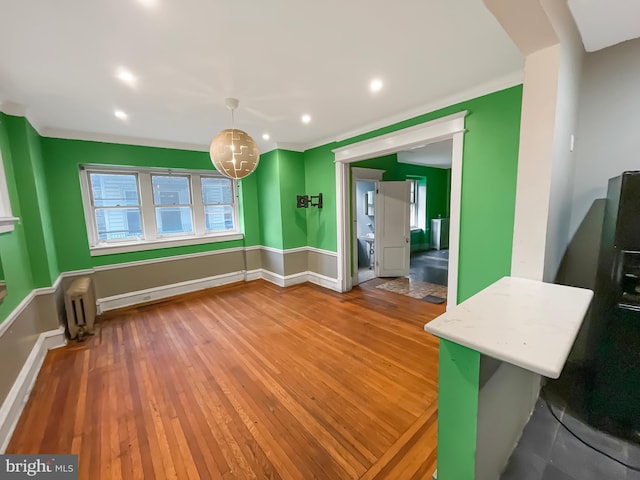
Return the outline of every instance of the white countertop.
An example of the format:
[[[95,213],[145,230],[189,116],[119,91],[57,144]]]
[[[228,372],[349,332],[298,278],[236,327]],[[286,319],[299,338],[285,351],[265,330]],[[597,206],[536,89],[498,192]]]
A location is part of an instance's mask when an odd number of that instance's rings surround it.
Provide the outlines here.
[[[590,290],[512,277],[505,277],[425,325],[425,330],[437,336],[478,351],[489,356],[551,378],[559,377],[594,294]]]

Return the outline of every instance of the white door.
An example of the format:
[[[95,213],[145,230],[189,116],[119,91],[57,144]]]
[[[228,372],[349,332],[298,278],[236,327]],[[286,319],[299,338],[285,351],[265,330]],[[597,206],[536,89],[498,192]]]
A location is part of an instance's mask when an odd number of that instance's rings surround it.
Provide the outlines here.
[[[395,181],[391,182],[376,182],[375,209],[375,272],[377,277],[395,277],[409,275],[410,253],[410,182],[404,181]]]

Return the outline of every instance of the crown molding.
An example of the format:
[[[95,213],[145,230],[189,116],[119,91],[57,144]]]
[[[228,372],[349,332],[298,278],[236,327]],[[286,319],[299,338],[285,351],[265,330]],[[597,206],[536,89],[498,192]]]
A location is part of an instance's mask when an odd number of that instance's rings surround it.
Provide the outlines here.
[[[44,128],[39,120],[29,112],[28,107],[23,104],[18,103],[9,101],[0,101],[0,112],[4,113],[11,116],[15,116],[22,117],[26,118],[31,125],[36,131],[40,135],[42,136],[42,132],[43,128]]]
[[[44,127],[25,105],[8,101],[2,101],[0,104],[0,112],[13,116],[25,117],[41,137],[100,142],[141,146],[182,150],[208,152],[210,147],[206,145],[134,137],[73,130]]]
[[[18,103],[6,101],[2,101],[0,104],[0,111],[8,115],[15,116],[26,116],[27,112],[26,106]]]
[[[316,141],[305,146],[305,150],[315,148],[329,144],[343,141],[422,115],[426,114],[466,101],[515,86],[523,83],[524,79],[524,70],[519,70],[510,74],[463,91],[440,99],[434,102],[415,107],[410,110],[364,125],[356,129],[337,135],[337,136]]]
[[[276,144],[276,148],[282,150],[286,150],[298,152],[303,152],[308,149],[304,144],[288,142],[277,142]]]
[[[43,128],[40,134],[45,137],[53,138],[77,140],[120,144],[151,147],[204,152],[209,152],[209,146],[207,145],[161,140],[100,133],[52,128]]]

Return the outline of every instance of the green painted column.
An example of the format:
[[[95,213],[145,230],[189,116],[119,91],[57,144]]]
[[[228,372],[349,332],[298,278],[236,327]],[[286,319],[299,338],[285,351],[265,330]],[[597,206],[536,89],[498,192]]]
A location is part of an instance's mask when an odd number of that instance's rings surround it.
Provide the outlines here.
[[[22,117],[6,116],[7,130],[15,180],[20,204],[20,216],[24,229],[34,284],[35,288],[53,285],[60,272],[56,255],[48,193],[45,178],[44,163],[40,141],[40,137],[26,119]]]
[[[437,462],[438,480],[473,480],[475,475],[475,458],[477,435],[477,426],[479,387],[480,353],[447,340],[441,339],[439,354],[438,428],[438,458]]]
[[[0,324],[4,321],[7,317],[30,292],[33,288],[33,282],[24,226],[21,221],[14,226],[14,231],[0,234],[0,259],[7,287],[7,296],[0,305]],[[13,215],[22,218],[22,214],[14,172],[7,125],[7,116],[0,112],[0,152],[2,156]]]
[[[284,150],[274,150],[261,156],[259,166],[255,173],[257,183],[260,233],[262,245],[279,249],[286,249],[299,247],[307,245],[307,210],[296,208],[296,196],[304,194],[318,194],[305,191],[305,166],[302,153]]]
[[[278,151],[274,150],[263,155],[261,155],[258,167],[254,174],[256,177],[259,214],[260,234],[260,243],[265,246],[279,249],[283,248],[280,186],[279,173]]]

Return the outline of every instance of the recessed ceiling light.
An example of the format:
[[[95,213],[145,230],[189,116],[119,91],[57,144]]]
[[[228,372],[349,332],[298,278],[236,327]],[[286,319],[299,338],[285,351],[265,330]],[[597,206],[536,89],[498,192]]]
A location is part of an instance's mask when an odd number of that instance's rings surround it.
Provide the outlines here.
[[[382,90],[383,84],[382,80],[378,79],[373,79],[370,83],[370,91],[374,93],[380,92],[381,88]]]
[[[128,85],[134,87],[137,82],[137,78],[133,73],[126,69],[122,67],[118,69],[116,76],[119,79],[124,83]]]
[[[157,1],[158,0],[138,0],[139,3],[146,7],[152,7],[156,5]]]
[[[306,124],[310,123],[311,119],[311,116],[308,114],[304,114],[301,118],[302,122]]]
[[[122,120],[126,120],[128,118],[128,114],[125,112],[121,110],[115,110],[114,113],[114,115],[118,118]]]
[[[268,140],[270,139],[270,135],[267,133],[266,133],[262,135],[263,140]]]

